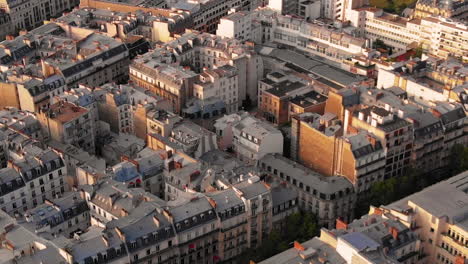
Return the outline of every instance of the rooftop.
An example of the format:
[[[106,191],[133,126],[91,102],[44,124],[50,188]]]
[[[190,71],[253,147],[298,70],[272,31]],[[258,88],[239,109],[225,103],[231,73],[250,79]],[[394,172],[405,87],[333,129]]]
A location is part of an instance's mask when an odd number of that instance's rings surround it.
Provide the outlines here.
[[[468,172],[464,172],[449,179],[433,185],[419,192],[409,196],[401,200],[391,204],[385,207],[399,211],[404,211],[416,207],[420,208],[437,218],[442,218],[447,217],[448,222],[452,224],[457,225],[464,230],[468,230]],[[433,198],[437,196],[437,200]]]
[[[353,190],[352,184],[344,177],[334,176],[326,177],[320,174],[278,154],[266,154],[259,162],[259,164],[265,163],[266,165],[278,170],[296,180],[311,188],[316,190],[321,193],[329,195],[331,194],[335,194],[341,191],[346,193]]]
[[[312,90],[312,91],[306,93],[298,96],[296,96],[290,100],[291,103],[305,108],[314,105],[326,102],[327,98],[328,97],[317,92]]]
[[[337,264],[345,264],[347,263],[334,248],[329,245],[321,240],[317,237],[314,238],[303,243],[301,243],[302,249],[294,248],[294,247],[280,253],[270,258],[260,262],[257,264],[320,264],[324,263]]]
[[[49,118],[53,120],[55,120],[63,124],[74,120],[78,118],[87,113],[89,113],[87,109],[66,101],[61,101],[51,105],[48,109],[44,110],[47,112]]]
[[[302,88],[307,87],[307,85],[301,82],[297,81],[292,82],[288,80],[286,80],[281,82],[273,84],[273,87],[265,91],[266,92],[278,97],[282,97],[288,95],[288,93],[289,93]]]

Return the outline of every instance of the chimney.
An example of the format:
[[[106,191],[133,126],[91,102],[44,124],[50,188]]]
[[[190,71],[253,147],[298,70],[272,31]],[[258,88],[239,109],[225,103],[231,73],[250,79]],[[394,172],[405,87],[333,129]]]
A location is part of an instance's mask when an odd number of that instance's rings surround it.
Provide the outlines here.
[[[377,142],[377,140],[373,137],[368,134],[366,135],[368,140],[373,147],[375,147]]]
[[[397,228],[396,230],[396,228],[392,226],[392,227],[389,228],[389,231],[391,235],[392,235],[395,240],[398,238],[398,234],[399,232]]]
[[[455,260],[455,264],[465,264],[466,262],[466,258],[460,255],[458,256],[457,256]]]
[[[214,199],[209,198],[208,200],[212,207],[215,208],[217,207],[216,201],[212,200]]]
[[[114,228],[117,234],[122,241],[126,242],[126,240],[125,236],[121,230],[117,227]]]
[[[103,235],[104,236],[101,236],[103,241],[107,248],[108,246],[109,248],[109,242],[107,238]]]
[[[435,117],[440,118],[441,114],[438,110],[434,109],[432,109],[432,113]]]
[[[157,219],[156,215],[153,215],[153,221],[158,228],[160,226],[160,222],[158,218]]]
[[[376,215],[383,215],[383,210],[380,208],[375,208],[373,214]]]
[[[294,248],[299,251],[303,251],[305,250],[304,246],[300,243],[296,241],[294,241]]]
[[[336,229],[341,230],[346,230],[348,228],[348,224],[341,219],[342,218],[337,218],[336,221]]]

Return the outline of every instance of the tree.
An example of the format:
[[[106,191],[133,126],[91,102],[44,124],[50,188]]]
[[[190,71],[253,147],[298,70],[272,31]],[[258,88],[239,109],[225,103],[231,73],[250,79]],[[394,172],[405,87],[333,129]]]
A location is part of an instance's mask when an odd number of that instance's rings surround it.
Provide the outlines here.
[[[361,201],[356,208],[355,215],[360,216],[367,213],[370,205],[376,206],[387,205],[421,190],[439,181],[444,180],[468,170],[468,147],[461,145],[456,145],[451,149],[450,162],[448,167],[443,174],[431,173],[422,174],[421,171],[411,167],[406,170],[405,174],[400,177],[396,177],[385,180],[381,182],[377,182],[372,185],[370,190],[369,199]]]
[[[268,238],[263,241],[261,246],[255,249],[249,249],[237,258],[237,263],[247,263],[251,260],[258,262],[271,257],[289,248],[291,248],[294,241],[303,242],[313,238],[318,235],[319,230],[316,217],[310,212],[297,212],[286,217],[283,228],[279,229],[274,229],[268,236]]]
[[[420,58],[422,57],[423,52],[423,48],[420,46],[415,49],[415,55],[413,56]]]
[[[468,170],[468,147],[466,147],[460,144],[458,144],[453,147],[451,151],[450,158],[449,172],[451,175],[455,175],[465,171]]]

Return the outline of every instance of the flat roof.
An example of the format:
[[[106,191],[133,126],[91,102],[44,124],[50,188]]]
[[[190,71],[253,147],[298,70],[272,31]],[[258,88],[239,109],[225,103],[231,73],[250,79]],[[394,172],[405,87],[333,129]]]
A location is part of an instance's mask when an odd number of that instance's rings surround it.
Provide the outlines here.
[[[421,191],[389,205],[386,207],[400,211],[404,211],[416,206],[426,211],[435,217],[439,218],[448,217],[449,222],[460,227],[465,230],[468,230],[468,172],[464,172],[449,179],[428,187]]]

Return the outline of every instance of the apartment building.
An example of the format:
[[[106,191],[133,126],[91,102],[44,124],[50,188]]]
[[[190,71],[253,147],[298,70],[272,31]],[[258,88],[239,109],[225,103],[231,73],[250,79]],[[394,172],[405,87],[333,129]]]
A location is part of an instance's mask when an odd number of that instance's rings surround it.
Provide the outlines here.
[[[164,150],[168,150],[170,149],[180,151],[193,158],[198,158],[205,153],[212,150],[217,149],[216,138],[216,134],[188,120],[182,120],[171,127],[167,132],[168,136],[157,133],[148,134],[147,142],[149,148],[156,150],[160,149]]]
[[[2,210],[12,215],[20,214],[26,212],[29,208],[33,208],[47,200],[56,198],[56,195],[63,193],[69,189],[68,185],[65,180],[66,171],[66,167],[62,159],[54,152],[50,150],[43,150],[35,146],[25,146],[24,155],[17,155],[10,153],[10,160],[7,168],[1,169],[2,189],[2,193],[0,202]]]
[[[251,23],[252,25],[251,13],[246,11],[239,11],[237,12],[233,12],[221,18],[217,27],[216,31],[216,35],[221,37],[232,38],[243,40],[252,40],[253,36],[252,35]]]
[[[433,172],[443,167],[442,155],[444,147],[444,138],[443,125],[440,119],[435,117],[431,112],[424,112],[422,113],[413,113],[408,115],[407,118],[413,123],[414,131],[414,138],[412,158],[412,167],[422,172],[422,173]]]
[[[108,123],[112,132],[117,133],[124,133],[133,134],[134,132],[132,99],[130,94],[133,89],[128,86],[117,86],[110,84],[106,84],[100,87],[101,91],[95,92],[98,104],[99,119],[104,122]]]
[[[145,141],[131,134],[120,134],[106,133],[105,136],[98,138],[97,145],[100,156],[105,160],[107,165],[115,165],[122,161],[123,159],[128,158],[132,158],[136,157],[137,153],[145,148]]]
[[[97,33],[92,30],[54,23],[48,23],[14,39],[1,42],[0,47],[2,51],[1,60],[1,65],[11,65],[21,63],[34,66],[30,67],[23,66],[19,68],[28,68],[29,74],[46,79],[56,75],[64,79],[68,88],[84,83],[94,87],[109,82],[126,80],[128,76],[129,53],[125,44],[105,35]]]
[[[466,117],[461,104],[436,101],[432,106],[424,107],[420,104],[416,104],[413,100],[408,100],[408,94],[400,88],[395,87],[384,89],[368,89],[361,91],[360,98],[361,104],[378,106],[389,111],[413,124],[413,134],[414,140],[410,163],[412,167],[416,168],[423,173],[439,174],[444,172],[449,163],[449,157],[454,144],[466,144],[466,138],[464,132],[464,121]]]
[[[415,231],[408,227],[399,219],[390,215],[368,214],[348,224],[338,220],[336,229],[330,230],[322,229],[320,239],[331,246],[345,259],[346,263],[414,263],[419,261],[420,250],[422,249],[420,239]]]
[[[7,167],[8,161],[17,156],[16,152],[19,152],[27,147],[31,145],[37,145],[38,141],[34,140],[29,135],[23,134],[12,128],[4,126],[2,126],[0,130],[0,157],[1,167],[3,168]]]
[[[404,90],[412,100],[425,105],[433,105],[440,101],[447,101],[455,96],[451,90],[468,82],[468,76],[466,73],[466,68],[463,64],[456,61],[447,61],[431,57],[423,61],[415,59],[403,65],[392,70],[379,69],[377,88],[388,88],[396,86]]]
[[[324,113],[326,102],[328,97],[313,90],[301,95],[296,96],[289,100],[289,108],[288,121],[291,121],[294,116],[299,115],[303,113],[310,112],[322,114]]]
[[[314,213],[317,216],[319,225],[329,228],[334,227],[336,219],[340,218],[349,220],[353,219],[353,211],[355,207],[357,196],[352,184],[348,180],[343,177],[335,176],[326,177],[299,164],[277,154],[268,154],[258,161],[258,167],[264,172],[268,174],[274,181],[283,182],[289,187],[298,192],[298,207],[304,210]]]
[[[252,116],[248,113],[241,113],[225,116],[217,120],[214,126],[220,143],[225,148],[232,147],[239,159],[249,164],[253,164],[265,155],[269,153],[283,153],[283,137],[282,133],[271,125]]]
[[[165,211],[154,208],[146,208],[146,213],[142,210],[138,211],[142,216],[132,221],[132,217],[124,217],[118,220],[112,221],[106,229],[96,228],[94,236],[89,236],[83,235],[74,240],[82,243],[73,243],[67,251],[60,249],[65,258],[77,263],[84,263],[102,261],[106,261],[110,263],[135,262],[155,262],[170,261],[174,259],[176,252],[173,246],[175,244],[174,229],[170,220],[170,215]]]
[[[175,124],[182,121],[182,117],[171,112],[164,110],[155,108],[148,111],[147,110],[144,117],[145,125],[144,130],[136,131],[138,137],[139,132],[146,140],[147,134],[158,134],[164,137],[169,137],[173,128],[174,128]],[[140,115],[137,109],[137,114],[134,116]],[[137,125],[135,122],[135,126]]]
[[[98,24],[102,25],[101,30],[111,37],[118,38],[127,41],[131,59],[136,55],[146,53],[150,47],[146,40],[153,42],[161,41],[166,42],[172,39],[175,34],[179,34],[184,32],[186,28],[190,28],[192,24],[189,13],[181,10],[167,10],[154,8],[151,12],[133,12],[130,1],[123,1],[119,2],[115,1],[94,1],[81,1],[81,7],[56,19],[54,23],[73,24],[81,28],[93,29],[93,25]],[[126,10],[114,7],[126,7]]]
[[[78,189],[82,198],[86,201],[91,211],[92,225],[99,226],[103,226],[112,220],[119,219],[132,214],[134,210],[139,210],[140,206],[147,207],[146,203],[155,204],[152,206],[164,206],[164,201],[140,188],[130,188],[127,184],[111,179],[102,179],[95,183],[87,185],[81,185]]]
[[[458,104],[442,103],[435,106],[432,110],[432,114],[441,120],[444,130],[443,150],[441,153],[441,157],[442,165],[446,166],[450,164],[450,155],[452,148],[456,145],[466,145],[468,140],[468,136],[466,134],[466,113],[464,113],[462,106]]]
[[[25,219],[28,224],[25,226],[29,227],[37,233],[45,233],[51,237],[62,235],[66,237],[72,236],[75,232],[87,230],[91,223],[90,219],[89,208],[86,202],[75,192],[66,192],[60,199],[47,200],[42,204],[25,212]]]
[[[174,67],[148,60],[149,59],[143,60],[136,58],[130,67],[130,79],[138,85],[170,101],[176,113],[181,113],[188,99],[192,94],[192,87],[197,75],[193,72],[189,70],[185,70],[180,67]]]
[[[142,2],[126,1],[87,0],[80,2],[81,7],[97,8],[102,9],[108,9],[115,12],[130,12],[136,15],[140,10],[146,13],[150,12],[155,16],[163,17],[156,26],[160,28],[155,30],[156,35],[165,36],[159,40],[165,41],[177,33],[181,33],[186,28],[192,28],[198,31],[215,33],[217,24],[222,17],[226,16],[231,9],[250,11],[264,4],[264,1],[252,0],[244,0],[236,1],[232,0],[226,1],[217,0],[203,1],[188,1],[184,0],[176,1],[146,1]],[[182,18],[177,17],[182,16]]]
[[[29,70],[24,69],[24,65],[20,66],[14,66],[9,68],[4,71],[4,75],[0,77],[1,81],[1,89],[5,92],[5,96],[0,101],[4,107],[15,107],[24,110],[34,112],[39,110],[39,108],[50,103],[50,98],[62,94],[66,89],[65,81],[61,76],[55,75],[48,77],[50,78],[36,77],[31,76],[35,75],[34,70],[29,69]]]
[[[194,102],[190,102],[188,107],[184,110],[184,115],[188,117],[206,118],[220,115],[218,114],[237,112],[242,102],[238,98],[239,87],[237,69],[234,67],[227,64],[216,69],[206,70],[199,75],[199,80],[194,83],[193,88],[193,95],[196,101]]]
[[[335,229],[330,229],[322,228],[320,237],[315,237],[303,243],[295,242],[293,247],[259,263],[260,264],[276,264],[297,263],[301,264],[316,263],[353,264],[364,263],[419,263],[425,261],[421,252],[423,239],[418,236],[417,231],[410,227],[405,225],[405,221],[389,213],[370,209],[372,210],[369,214],[355,220],[349,224],[341,220],[337,220]]]
[[[67,169],[67,173],[69,180],[69,186],[77,186],[83,183],[80,180],[78,176],[79,174],[80,167],[85,166],[91,168],[98,174],[104,172],[106,168],[106,162],[103,158],[92,155],[85,151],[80,148],[70,144],[66,144],[53,140],[47,141],[47,146],[51,149],[55,151],[64,161],[66,165]]]
[[[258,9],[250,14],[251,21],[251,25],[243,31],[250,30],[251,41],[260,44],[271,42],[281,45],[292,47],[304,52],[320,56],[339,61],[363,53],[366,46],[365,39],[355,37],[342,28],[338,28],[331,24],[327,24],[322,22],[310,22],[297,17],[287,16],[279,14],[269,9]],[[241,21],[232,21],[236,26],[229,27],[222,25],[220,29],[217,33],[221,36],[228,36],[235,35],[235,28],[241,27],[245,22]],[[243,33],[243,37],[249,35],[248,33]]]
[[[248,247],[257,246],[267,237],[273,226],[282,221],[281,217],[295,210],[296,196],[281,194],[274,198],[272,196],[281,192],[272,192],[270,187],[259,180],[259,176],[250,176],[247,180],[240,182],[233,187],[204,194],[192,192],[177,200],[166,202],[138,188],[129,188],[125,184],[110,180],[101,180],[91,185],[84,185],[79,188],[80,194],[89,207],[92,225],[87,232],[76,233],[72,239],[59,238],[48,241],[33,232],[25,232],[32,244],[40,249],[15,254],[11,249],[25,249],[30,243],[12,238],[23,233],[23,227],[0,213],[0,227],[5,230],[2,240],[7,238],[11,246],[3,252],[5,262],[16,257],[23,261],[40,260],[49,263],[84,263],[104,261],[111,263],[121,263],[129,261],[133,263],[149,262],[172,263],[208,263],[231,262]],[[290,208],[283,208],[286,203]],[[276,218],[273,217],[276,210]]]
[[[201,1],[194,1],[192,2],[184,0],[180,0],[171,7],[173,8],[190,12],[192,14],[193,24],[193,28],[198,31],[207,32],[214,34],[216,31],[217,24],[219,23],[220,19],[227,15],[230,10],[234,9],[240,11],[249,11],[254,10],[258,7],[264,5],[264,1],[260,0],[242,0],[236,1],[232,0],[226,1],[219,0]]]
[[[141,150],[134,159],[129,159],[129,161],[137,165],[138,172],[140,173],[142,181],[141,185],[146,191],[159,197],[164,197],[164,178],[163,180],[164,161],[161,157],[159,152],[154,151],[148,148],[144,148],[146,149]]]
[[[196,96],[194,92],[194,83],[198,80],[209,80],[208,76],[203,74],[207,70],[212,70],[220,68],[228,72],[232,72],[231,68],[227,67],[221,68],[221,66],[230,65],[237,69],[237,87],[235,83],[235,78],[229,78],[230,83],[226,88],[232,87],[226,91],[226,99],[219,95],[226,105],[235,105],[236,96],[238,104],[247,100],[256,101],[257,96],[256,89],[258,80],[263,74],[263,66],[261,58],[251,47],[234,39],[223,39],[207,33],[188,32],[176,39],[163,45],[159,48],[135,60],[130,67],[130,78],[139,85],[173,102],[175,113],[181,113],[189,99]],[[226,77],[233,76],[227,73]],[[235,86],[239,90],[234,90]],[[200,78],[198,72],[202,75]]]
[[[467,55],[468,49],[467,40],[468,42],[468,27],[465,23],[439,17],[427,17],[421,19],[422,45],[432,54],[438,57],[446,59],[452,57],[456,57],[464,62],[468,61]],[[468,7],[465,1],[464,6],[464,15]]]
[[[47,0],[35,1],[8,1],[4,0],[0,2],[0,7],[10,16],[11,20],[13,34],[17,34],[21,30],[30,30],[42,25],[44,21],[61,16],[63,12],[68,11],[79,5],[79,1],[74,0],[62,1],[51,1]]]
[[[12,133],[21,133],[26,136],[39,141],[43,139],[43,134],[39,122],[33,113],[28,111],[23,111],[13,107],[7,107],[0,111],[0,128],[5,129],[11,130]]]
[[[92,154],[95,153],[95,120],[91,116],[88,110],[84,108],[68,102],[66,101],[60,101],[45,108],[40,111],[37,116],[45,135],[50,139],[63,143],[73,145],[82,149]]]
[[[13,24],[12,24],[10,15],[2,9],[2,11],[0,11],[0,41],[6,40],[5,39],[6,37],[14,33],[13,28]]]
[[[466,206],[462,206],[467,200],[466,190],[462,188],[468,183],[468,174],[465,172],[429,187],[421,191],[389,205],[378,208],[370,209],[377,213],[389,214],[399,218],[402,223],[409,228],[414,229],[414,232],[421,238],[421,255],[425,256],[423,261],[429,263],[465,263],[468,257],[466,249],[467,243],[468,229],[466,225]]]
[[[220,231],[218,237],[220,251],[219,252],[219,258],[225,261],[230,261],[234,259],[247,249],[247,238],[248,220],[248,216],[244,202],[233,189],[229,189],[206,194],[209,200],[217,214],[218,215]]]
[[[365,37],[374,41],[378,39],[396,50],[405,50],[419,46],[429,53],[445,59],[449,57],[457,57],[465,61],[466,59],[466,51],[468,47],[466,44],[467,34],[467,27],[463,23],[440,17],[428,17],[412,19],[404,18],[396,15],[385,13],[382,9],[365,7],[346,11],[347,17],[352,26],[359,28]]]
[[[363,131],[359,132],[346,132],[346,128],[342,122],[332,113],[326,113],[322,115],[314,113],[305,113],[294,117],[292,123],[291,146],[291,156],[304,165],[326,176],[331,176],[338,175],[347,178],[360,198],[363,198],[370,189],[371,185],[384,179],[385,160],[386,154],[381,141],[374,136]]]
[[[21,109],[29,111],[34,112],[38,111],[41,107],[50,103],[50,98],[63,94],[66,88],[65,80],[60,76],[54,75],[44,79],[40,79],[28,77],[24,77],[22,81],[18,80],[18,81],[11,80],[16,83],[19,100]]]
[[[328,261],[329,263],[340,264],[347,264],[343,257],[340,256],[333,247],[324,242],[318,237],[315,237],[311,239],[302,243],[295,241],[292,248],[286,250],[260,262],[257,264],[279,264],[296,263],[300,264],[319,263]]]
[[[268,1],[268,5],[267,7],[283,15],[293,15],[298,13],[298,9],[299,1],[293,0],[271,0],[273,1]]]
[[[253,176],[247,180],[233,185],[233,188],[244,202],[247,213],[247,232],[246,236],[247,240],[247,247],[251,248],[255,248],[261,245],[262,242],[267,238],[273,227],[272,218],[272,199],[270,187],[263,182],[261,182],[258,176]]]
[[[366,130],[381,142],[383,149],[384,147],[386,161],[385,168],[385,173],[384,178],[388,178],[402,175],[407,167],[409,166],[414,140],[414,128],[413,124],[406,120],[383,108],[376,106],[371,106],[355,112],[355,113],[350,119],[350,126],[359,130]]]
[[[451,2],[438,1],[418,0],[415,6],[414,17],[419,18],[424,18],[434,16],[440,16],[446,18],[452,18],[456,20],[466,20],[467,18],[466,12],[468,9],[468,4],[464,1],[449,1]]]
[[[380,9],[372,7],[364,7],[346,11],[347,17],[351,24],[352,25],[362,30],[363,36],[374,41],[378,39],[397,50],[406,50],[411,45],[418,45],[421,37],[420,28],[420,20],[413,20],[396,15],[387,13]]]
[[[213,263],[219,260],[218,252],[221,250],[218,243],[219,223],[217,216],[211,204],[206,197],[195,197],[188,202],[182,205],[171,208],[170,211],[175,228],[178,247],[180,254],[179,258],[181,263],[192,263],[196,262],[209,263]]]
[[[290,100],[294,98],[305,94],[312,91],[312,89],[309,84],[297,78],[289,77],[279,72],[268,73],[265,79],[259,81],[259,97],[258,101],[259,111],[266,120],[276,125],[282,125],[290,121]]]

